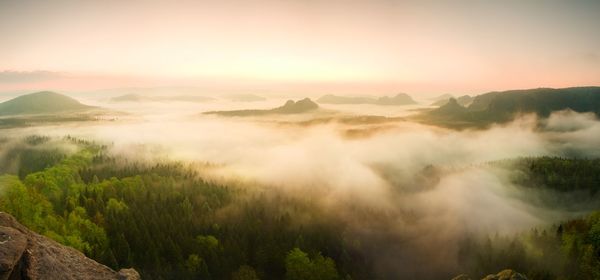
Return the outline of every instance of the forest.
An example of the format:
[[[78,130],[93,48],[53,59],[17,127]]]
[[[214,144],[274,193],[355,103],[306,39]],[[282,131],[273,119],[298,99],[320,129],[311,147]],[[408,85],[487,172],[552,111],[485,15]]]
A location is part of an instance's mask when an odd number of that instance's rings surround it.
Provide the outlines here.
[[[271,189],[241,187],[241,183],[226,183],[204,178],[195,166],[176,161],[152,163],[127,160],[110,153],[110,146],[71,137],[56,139],[44,136],[27,136],[3,154],[0,181],[0,210],[10,213],[30,229],[83,252],[87,256],[112,268],[133,267],[147,279],[387,279],[377,268],[379,259],[370,256],[368,238],[355,234],[349,221],[323,209],[308,199]],[[466,236],[459,242],[455,259],[457,271],[477,275],[486,275],[508,267],[523,273],[532,279],[598,279],[600,275],[600,211],[548,227],[538,228],[512,235]],[[491,164],[516,168],[527,176],[514,177],[523,186],[554,189],[564,192],[583,190],[594,196],[600,184],[598,160],[541,157],[508,160]],[[387,219],[375,210],[356,206],[353,216],[366,220]],[[65,150],[55,143],[72,147]]]

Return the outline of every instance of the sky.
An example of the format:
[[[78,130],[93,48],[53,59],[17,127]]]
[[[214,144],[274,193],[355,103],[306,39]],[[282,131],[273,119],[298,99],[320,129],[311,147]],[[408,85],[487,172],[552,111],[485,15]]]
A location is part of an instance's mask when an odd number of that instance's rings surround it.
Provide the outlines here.
[[[357,93],[381,93],[406,92],[416,94],[445,93],[470,93],[521,88],[600,85],[600,1],[544,1],[524,0],[490,1],[295,0],[148,1],[0,0],[0,91],[36,89],[79,90],[137,86],[190,86],[255,90]]]

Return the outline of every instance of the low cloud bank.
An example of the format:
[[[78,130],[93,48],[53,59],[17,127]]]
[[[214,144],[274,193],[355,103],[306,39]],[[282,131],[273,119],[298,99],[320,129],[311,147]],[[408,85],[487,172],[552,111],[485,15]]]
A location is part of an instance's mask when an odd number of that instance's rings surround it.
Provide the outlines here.
[[[451,274],[456,267],[456,244],[466,234],[486,235],[512,233],[555,222],[569,216],[549,206],[531,204],[526,201],[537,194],[509,183],[510,171],[495,169],[483,163],[509,158],[550,155],[600,157],[600,122],[591,115],[560,111],[541,123],[532,116],[525,116],[509,124],[494,126],[486,130],[455,131],[406,122],[396,122],[393,128],[359,139],[349,139],[338,133],[350,125],[331,123],[306,127],[296,126],[280,126],[250,119],[182,116],[163,119],[154,117],[127,122],[63,125],[59,127],[29,128],[20,131],[25,133],[61,136],[66,134],[113,144],[112,153],[138,160],[178,160],[215,163],[219,166],[212,175],[222,178],[237,177],[275,188],[293,195],[310,196],[329,212],[351,225],[349,234],[370,242],[365,246],[378,261],[377,268],[397,277],[436,278],[442,270]],[[351,209],[358,206],[386,216],[379,221],[366,221],[354,215]],[[424,261],[439,268],[435,273],[418,266]]]

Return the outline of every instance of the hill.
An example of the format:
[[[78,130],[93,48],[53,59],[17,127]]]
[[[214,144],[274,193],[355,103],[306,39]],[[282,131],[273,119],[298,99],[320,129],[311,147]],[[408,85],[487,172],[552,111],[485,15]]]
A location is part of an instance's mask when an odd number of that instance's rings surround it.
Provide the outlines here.
[[[568,109],[578,112],[592,112],[599,116],[600,112],[600,87],[577,87],[573,88],[556,89],[548,88],[543,88],[527,90],[519,90],[500,92],[494,92],[478,96],[474,100],[472,106],[468,106],[470,110],[475,111],[479,110],[486,111],[492,114],[530,113],[534,113],[544,117],[548,116],[551,112]]]
[[[283,114],[293,114],[302,113],[318,109],[320,107],[314,102],[310,98],[305,98],[295,102],[292,100],[288,100],[283,106],[270,110],[273,112]]]
[[[70,97],[53,92],[45,91],[23,95],[2,103],[0,103],[0,116],[13,115],[36,114],[47,114],[82,111],[95,108],[91,106],[85,105]]]
[[[367,97],[351,97],[331,95],[326,95],[319,98],[316,102],[323,104],[364,104],[387,105],[405,105],[418,104],[408,94],[400,93],[396,95],[391,97],[385,96],[377,98]]]
[[[468,109],[459,103],[457,99],[453,98],[451,98],[442,106],[441,106],[437,109],[430,112],[431,115],[450,116],[462,115],[468,111]]]
[[[317,104],[307,97],[303,99],[298,101],[288,100],[283,106],[272,109],[262,110],[244,110],[222,111],[215,111],[205,112],[205,114],[213,114],[227,116],[255,116],[273,114],[298,114],[313,111],[319,108],[318,104]]]
[[[600,117],[600,87],[574,87],[558,89],[543,88],[497,92],[491,92],[476,96],[468,107],[458,108],[460,104],[456,100],[438,108],[424,113],[416,117],[415,119],[445,126],[486,126],[492,123],[501,123],[513,120],[518,115],[531,113],[543,118],[547,117],[553,112],[564,110],[570,110],[581,113],[593,113]]]

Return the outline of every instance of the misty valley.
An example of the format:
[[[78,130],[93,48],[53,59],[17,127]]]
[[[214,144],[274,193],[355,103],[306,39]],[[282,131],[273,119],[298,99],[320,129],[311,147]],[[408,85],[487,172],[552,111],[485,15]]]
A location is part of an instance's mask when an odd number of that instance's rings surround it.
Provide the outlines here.
[[[17,220],[0,218],[0,228],[14,227],[58,248],[71,247],[100,264],[98,271],[109,274],[130,267],[144,279],[325,279],[600,279],[600,87],[553,88],[483,93],[471,96],[444,95],[428,99],[402,94],[385,96],[327,95],[320,96],[252,94],[208,95],[181,88],[120,89],[69,94],[47,91],[1,96],[0,108],[0,209]],[[24,258],[31,262],[55,262],[61,249],[47,251],[31,249],[13,258],[13,264]],[[32,271],[10,268],[0,272],[4,279],[15,279]]]

